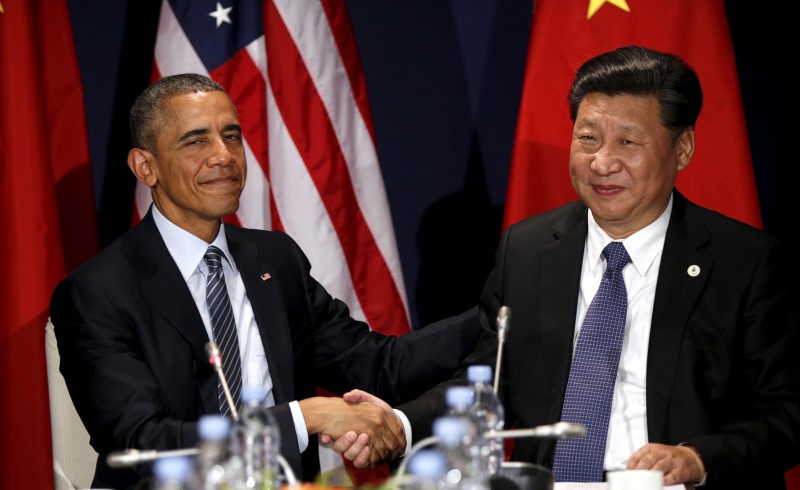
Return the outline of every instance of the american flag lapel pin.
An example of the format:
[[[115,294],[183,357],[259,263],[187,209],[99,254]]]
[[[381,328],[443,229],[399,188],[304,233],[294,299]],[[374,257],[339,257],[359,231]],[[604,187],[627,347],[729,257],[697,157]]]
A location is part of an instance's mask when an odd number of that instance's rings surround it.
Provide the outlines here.
[[[268,273],[265,273],[260,276],[262,280],[262,281],[266,281],[270,279],[272,277],[270,273],[266,272]]]

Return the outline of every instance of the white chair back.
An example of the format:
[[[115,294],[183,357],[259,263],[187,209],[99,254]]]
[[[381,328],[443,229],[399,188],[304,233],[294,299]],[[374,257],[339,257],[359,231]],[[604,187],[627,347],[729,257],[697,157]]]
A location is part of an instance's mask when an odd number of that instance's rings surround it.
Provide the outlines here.
[[[94,473],[98,455],[89,444],[89,435],[77,413],[64,380],[59,370],[60,358],[52,322],[48,319],[45,329],[45,342],[52,438],[55,490],[73,490],[90,488]]]

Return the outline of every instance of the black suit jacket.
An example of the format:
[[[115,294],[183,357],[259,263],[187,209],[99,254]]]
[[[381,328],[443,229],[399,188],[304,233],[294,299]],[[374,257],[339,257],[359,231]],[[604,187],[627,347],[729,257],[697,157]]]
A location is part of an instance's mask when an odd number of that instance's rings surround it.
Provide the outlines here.
[[[62,281],[53,292],[50,308],[61,358],[61,369],[78,412],[91,437],[91,443],[100,455],[93,486],[128,488],[150,475],[149,466],[122,470],[110,469],[106,464],[107,453],[128,448],[165,450],[195,446],[197,439],[196,420],[204,413],[218,413],[217,376],[208,362],[204,346],[209,340],[193,299],[149,212],[142,222]],[[283,233],[244,229],[225,224],[229,250],[241,274],[263,342],[274,387],[275,415],[281,428],[282,452],[299,476],[311,481],[318,471],[317,440],[313,438],[301,458],[288,402],[317,395],[317,386],[337,395],[353,388],[365,389],[393,404],[410,399],[452,375],[473,347],[479,331],[476,323],[447,320],[396,338],[371,332],[366,324],[351,319],[346,305],[330,296],[310,275],[310,264],[296,243]],[[268,281],[260,278],[265,272],[272,276]]]
[[[797,443],[800,424],[800,347],[798,336],[797,291],[793,263],[799,258],[787,256],[784,246],[761,231],[692,204],[676,191],[663,251],[655,297],[646,374],[647,423],[649,441],[670,444],[689,442],[697,447],[707,468],[707,489],[785,489],[783,473],[799,461]],[[510,307],[512,314],[505,350],[501,382],[507,413],[507,427],[527,428],[559,421],[571,361],[582,258],[588,227],[586,205],[576,202],[525,220],[508,228],[498,249],[495,267],[485,285],[480,309],[485,330],[468,362],[494,364],[497,347],[495,324],[497,311],[502,304]],[[552,440],[517,439],[511,459],[550,465],[554,448]],[[438,416],[443,386],[403,408],[406,414]],[[430,420],[416,419],[415,434],[422,435]],[[701,273],[694,278],[687,271],[690,265],[698,265]]]

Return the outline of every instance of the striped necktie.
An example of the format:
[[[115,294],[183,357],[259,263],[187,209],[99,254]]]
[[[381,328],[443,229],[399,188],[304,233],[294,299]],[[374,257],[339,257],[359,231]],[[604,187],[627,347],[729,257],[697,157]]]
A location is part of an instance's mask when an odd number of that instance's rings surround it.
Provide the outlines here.
[[[223,272],[221,259],[223,254],[220,249],[212,245],[205,254],[204,259],[208,265],[207,288],[207,303],[210,315],[214,339],[220,350],[222,361],[222,369],[229,387],[232,398],[237,407],[241,406],[240,399],[240,393],[242,384],[241,363],[237,330]],[[218,383],[218,400],[221,415],[228,415],[230,411],[221,380]]]

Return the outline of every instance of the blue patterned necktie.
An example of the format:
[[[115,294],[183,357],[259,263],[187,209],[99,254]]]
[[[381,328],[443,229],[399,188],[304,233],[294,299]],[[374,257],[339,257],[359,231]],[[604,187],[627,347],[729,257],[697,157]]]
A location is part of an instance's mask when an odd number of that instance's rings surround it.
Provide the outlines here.
[[[631,259],[621,242],[610,242],[603,251],[607,264],[600,286],[588,309],[580,331],[574,353],[562,410],[561,420],[585,425],[587,432],[585,438],[559,440],[556,445],[553,467],[556,481],[575,482],[598,482],[603,480],[603,462],[615,382],[617,375],[625,329],[627,310],[627,294],[621,270]]]
[[[208,268],[207,285],[207,303],[210,315],[214,339],[220,350],[222,361],[222,369],[229,387],[233,401],[238,408],[240,404],[240,393],[242,384],[241,365],[237,330],[223,272],[221,258],[223,254],[220,249],[212,245],[208,249],[204,256]],[[228,415],[230,411],[221,381],[218,381],[218,401],[221,415]]]

